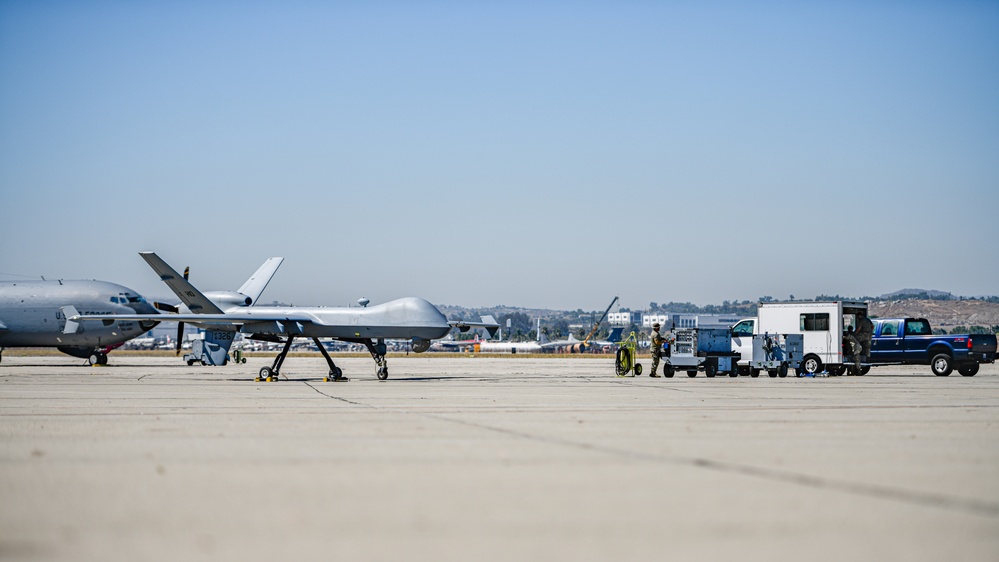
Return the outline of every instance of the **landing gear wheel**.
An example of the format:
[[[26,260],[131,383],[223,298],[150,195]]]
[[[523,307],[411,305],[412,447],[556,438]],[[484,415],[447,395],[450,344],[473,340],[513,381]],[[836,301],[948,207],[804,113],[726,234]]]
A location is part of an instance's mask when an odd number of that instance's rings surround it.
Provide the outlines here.
[[[974,376],[979,370],[979,363],[972,363],[959,366],[958,370],[961,375],[967,377]]]
[[[273,372],[270,367],[264,367],[260,369],[258,377],[255,380],[255,382],[259,382],[264,381],[271,382]]]
[[[641,376],[642,372],[643,372],[643,368],[642,364],[638,363],[634,365],[634,371],[636,376]]]
[[[328,375],[323,381],[327,382],[333,381],[336,382],[345,380],[342,374],[342,370],[338,367],[333,368],[335,369],[331,369]]]
[[[821,360],[816,355],[809,355],[802,360],[801,369],[804,374],[814,375],[822,371],[823,365]]]
[[[947,376],[953,371],[953,363],[951,358],[948,354],[941,353],[934,356],[931,362],[931,368],[934,374],[938,376]]]
[[[388,371],[387,366],[383,366],[378,368],[377,372],[377,376],[378,380],[386,380],[388,377]]]
[[[781,363],[777,371],[777,375],[781,378],[786,378],[788,374],[788,367],[787,363]]]

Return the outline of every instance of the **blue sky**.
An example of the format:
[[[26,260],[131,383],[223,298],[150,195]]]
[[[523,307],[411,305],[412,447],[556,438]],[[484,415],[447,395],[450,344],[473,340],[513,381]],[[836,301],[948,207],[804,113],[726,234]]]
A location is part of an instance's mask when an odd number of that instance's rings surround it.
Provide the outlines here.
[[[193,282],[204,290],[236,288],[269,255],[287,258],[264,297],[299,304],[344,304],[364,295],[374,302],[411,294],[444,304],[600,309],[616,294],[628,308],[674,300],[701,303],[821,294],[872,295],[912,286],[970,295],[999,293],[999,102],[999,4],[992,2],[422,2],[11,2],[0,3],[0,273],[113,280],[150,294],[169,294],[136,253],[153,249],[179,269],[190,264]]]

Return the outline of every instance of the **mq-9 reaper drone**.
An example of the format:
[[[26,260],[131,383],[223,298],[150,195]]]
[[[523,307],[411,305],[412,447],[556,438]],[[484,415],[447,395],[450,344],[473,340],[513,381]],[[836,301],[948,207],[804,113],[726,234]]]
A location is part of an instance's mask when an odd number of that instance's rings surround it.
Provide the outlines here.
[[[455,327],[464,332],[473,327],[486,328],[492,335],[500,326],[494,322],[450,321],[431,303],[421,298],[407,297],[372,306],[339,307],[256,306],[252,298],[235,293],[211,293],[216,299],[207,297],[153,252],[140,252],[141,256],[171,289],[191,313],[172,314],[94,315],[73,316],[70,320],[167,321],[191,323],[205,330],[204,361],[210,364],[224,364],[236,333],[249,334],[249,338],[284,343],[283,348],[270,367],[261,367],[258,380],[275,381],[295,337],[312,338],[329,365],[328,381],[346,380],[319,339],[326,338],[365,345],[377,365],[377,379],[388,379],[385,339],[409,339],[414,352],[421,353],[428,350],[433,340],[443,338]]]

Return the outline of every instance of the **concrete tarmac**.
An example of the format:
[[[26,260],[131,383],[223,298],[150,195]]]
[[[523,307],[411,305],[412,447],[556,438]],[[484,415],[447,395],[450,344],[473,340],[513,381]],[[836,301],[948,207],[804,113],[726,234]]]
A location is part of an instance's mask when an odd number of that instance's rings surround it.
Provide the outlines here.
[[[999,367],[987,364],[976,377],[934,377],[926,366],[876,368],[867,377],[795,378],[616,378],[611,358],[390,357],[391,379],[377,382],[370,358],[336,359],[351,381],[325,384],[323,359],[289,357],[280,383],[255,383],[252,377],[269,359],[252,357],[246,365],[190,368],[175,358],[111,355],[112,366],[92,369],[69,357],[15,357],[7,354],[0,365],[0,559],[7,560],[638,560],[999,560]]]

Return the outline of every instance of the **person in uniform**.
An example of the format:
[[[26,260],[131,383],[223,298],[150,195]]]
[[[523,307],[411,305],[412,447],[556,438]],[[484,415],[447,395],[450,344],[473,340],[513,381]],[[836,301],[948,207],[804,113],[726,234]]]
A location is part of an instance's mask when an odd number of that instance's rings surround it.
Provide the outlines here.
[[[853,326],[848,326],[847,332],[844,336],[844,354],[851,356],[854,364],[852,368],[854,374],[859,375],[862,349],[862,345],[855,332]]]
[[[659,377],[657,370],[659,365],[662,352],[662,347],[666,340],[660,333],[660,325],[658,322],[653,324],[653,330],[651,338],[651,343],[652,365],[649,377]]]
[[[874,328],[873,323],[866,314],[861,314],[858,318],[857,327],[855,333],[855,337],[861,348],[859,352],[860,357],[860,361],[857,361],[857,368],[859,371],[861,362],[869,362],[870,358],[871,346]]]

